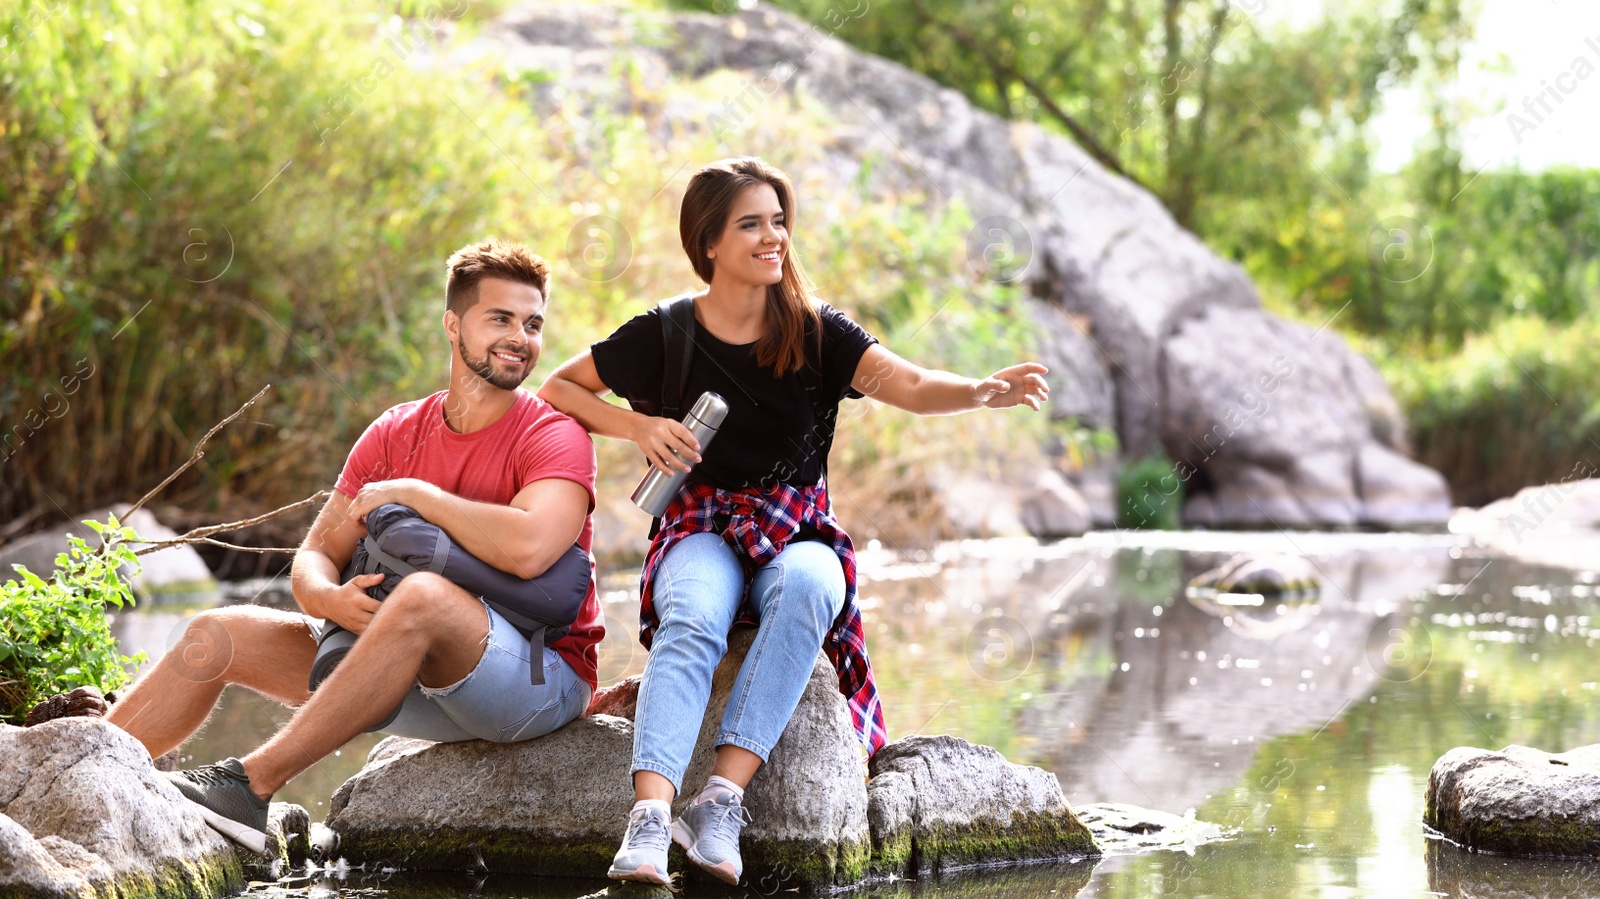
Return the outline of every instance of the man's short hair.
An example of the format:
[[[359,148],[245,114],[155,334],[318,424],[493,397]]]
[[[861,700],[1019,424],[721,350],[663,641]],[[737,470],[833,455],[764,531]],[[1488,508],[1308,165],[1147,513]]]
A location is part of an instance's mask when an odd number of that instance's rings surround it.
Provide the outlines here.
[[[536,287],[548,304],[550,297],[548,285],[549,267],[545,260],[520,243],[490,238],[464,247],[449,257],[446,296],[448,310],[462,315],[478,301],[478,285],[483,278],[497,278]]]

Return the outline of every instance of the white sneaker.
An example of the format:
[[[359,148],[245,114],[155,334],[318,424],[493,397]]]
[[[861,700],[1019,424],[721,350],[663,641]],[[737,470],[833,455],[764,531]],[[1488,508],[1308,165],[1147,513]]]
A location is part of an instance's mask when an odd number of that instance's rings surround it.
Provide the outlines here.
[[[608,876],[613,879],[635,881],[656,884],[668,884],[670,880],[667,864],[667,853],[670,840],[668,813],[658,807],[643,806],[637,808],[631,813],[625,838],[608,871]]]

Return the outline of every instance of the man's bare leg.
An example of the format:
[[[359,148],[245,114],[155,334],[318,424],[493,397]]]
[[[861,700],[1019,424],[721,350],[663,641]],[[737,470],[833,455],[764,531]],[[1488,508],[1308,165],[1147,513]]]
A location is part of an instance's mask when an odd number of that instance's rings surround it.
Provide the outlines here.
[[[307,701],[309,675],[317,646],[304,615],[253,606],[237,606],[204,611],[190,620],[181,639],[113,705],[107,720],[135,736],[155,759],[179,746],[207,720],[225,686],[236,683],[286,704],[299,705]]]
[[[444,687],[462,680],[476,668],[488,639],[489,619],[480,600],[439,576],[424,572],[407,576],[387,598],[369,626],[339,666],[311,698],[265,745],[241,759],[253,791],[264,800],[297,775],[382,719],[403,700],[414,681],[432,687]]]

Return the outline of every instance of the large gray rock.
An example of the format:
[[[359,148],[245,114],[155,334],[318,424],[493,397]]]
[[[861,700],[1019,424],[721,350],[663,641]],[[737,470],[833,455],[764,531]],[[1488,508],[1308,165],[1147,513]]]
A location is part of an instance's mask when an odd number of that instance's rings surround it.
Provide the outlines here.
[[[1021,523],[1032,536],[1044,538],[1055,538],[1082,535],[1094,526],[1093,514],[1088,502],[1082,494],[1057,472],[1048,469],[1038,473],[1033,484],[1022,492],[1019,502]]]
[[[201,603],[214,603],[220,598],[219,587],[208,567],[192,546],[178,544],[140,557],[140,573],[133,577],[131,585],[136,597],[142,600],[164,598]],[[46,579],[54,572],[56,555],[68,551],[68,535],[82,537],[92,546],[98,545],[95,533],[76,519],[72,524],[62,524],[0,547],[0,582],[18,579],[13,566],[17,564]],[[78,518],[105,522],[110,514],[116,514],[121,525],[133,528],[142,540],[154,543],[176,538],[178,534],[158,521],[147,508],[127,516],[130,504],[117,504],[111,507],[86,513]],[[137,550],[148,543],[132,543],[131,548]]]
[[[1116,429],[1123,451],[1136,459],[1160,449],[1195,466],[1189,521],[1216,526],[1381,527],[1443,524],[1449,507],[1443,480],[1417,465],[1408,469],[1369,449],[1403,449],[1405,432],[1396,403],[1376,370],[1325,327],[1317,332],[1269,316],[1242,268],[1218,257],[1176,223],[1153,195],[1104,169],[1072,141],[1033,124],[1008,122],[975,108],[957,93],[888,61],[856,51],[822,30],[766,6],[725,17],[595,7],[528,7],[516,9],[455,54],[461,59],[541,72],[540,111],[610,109],[629,116],[645,113],[662,135],[709,134],[731,154],[743,152],[797,106],[827,111],[806,172],[833,184],[853,183],[871,165],[867,188],[883,196],[923,195],[935,209],[959,202],[975,221],[967,242],[969,268],[980,277],[1023,284],[1037,342],[1032,352],[1053,369],[1051,417]],[[1241,421],[1240,400],[1280,357],[1293,371],[1261,417]],[[654,87],[673,78],[701,83],[683,91]],[[633,81],[614,77],[623,63],[640,74]],[[853,21],[841,13],[836,30],[847,38]],[[826,205],[812,213],[825,222]]]
[[[1437,760],[1431,772],[1425,800],[1424,822],[1466,848],[1509,855],[1592,857],[1600,855],[1600,743],[1557,754],[1515,745],[1498,752],[1467,747],[1455,748]]]
[[[0,725],[0,892],[6,895],[143,897],[228,895],[244,886],[241,858],[227,841],[211,830],[154,768],[144,748],[127,733],[97,718],[66,718],[23,729]]]
[[[1001,865],[1036,860],[1093,857],[1101,852],[1089,830],[1070,810],[1055,775],[1041,769],[1009,763],[998,751],[946,735],[930,736],[912,735],[885,746],[872,759],[868,794],[876,867],[881,872],[912,875],[983,865]]]
[[[511,746],[476,741],[453,744],[387,740],[375,747],[365,768],[336,792],[327,825],[340,834],[340,853],[354,862],[380,862],[427,870],[480,866],[492,871],[603,878],[624,830],[633,799],[630,774],[633,740],[632,721],[603,713],[582,718],[545,737]],[[747,879],[809,889],[854,883],[866,872],[870,851],[864,779],[858,743],[832,667],[820,655],[795,716],[745,794],[754,819],[742,837]],[[715,675],[712,695],[678,811],[711,773],[713,738],[734,678],[752,639],[754,629],[739,629],[730,639],[730,651]],[[699,871],[676,857],[673,870]],[[627,701],[607,706],[624,711]]]
[[[1208,488],[1195,494],[1184,514],[1190,523],[1210,526],[1292,528],[1360,525],[1387,528],[1443,525],[1450,515],[1448,486],[1439,474],[1404,457],[1392,447],[1402,436],[1398,411],[1371,365],[1328,329],[1317,331],[1273,318],[1260,310],[1207,308],[1180,324],[1164,347],[1164,438],[1167,451],[1183,471],[1204,471]]]

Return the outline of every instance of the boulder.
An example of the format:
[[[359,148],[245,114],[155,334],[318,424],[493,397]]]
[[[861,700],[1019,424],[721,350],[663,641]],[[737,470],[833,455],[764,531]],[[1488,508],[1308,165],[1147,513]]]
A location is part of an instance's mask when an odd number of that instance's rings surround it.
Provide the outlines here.
[[[1043,538],[1057,538],[1081,535],[1091,529],[1094,523],[1090,505],[1083,495],[1054,470],[1045,470],[1038,474],[1033,485],[1022,493],[1020,500],[1021,523],[1032,536]]]
[[[1448,484],[1437,471],[1414,461],[1387,447],[1371,443],[1361,446],[1357,459],[1357,473],[1364,510],[1362,520],[1364,524],[1388,528],[1433,527],[1447,523],[1452,512]]]
[[[752,820],[741,835],[746,882],[770,895],[784,890],[818,891],[856,884],[871,872],[894,875],[1018,862],[1098,856],[1094,840],[1068,807],[1052,773],[1009,763],[995,750],[948,737],[909,737],[883,748],[873,760],[871,786],[865,782],[860,748],[832,667],[820,653],[800,704],[779,742],[745,793]],[[336,792],[327,824],[338,836],[339,854],[353,864],[603,878],[621,837],[631,805],[632,716],[639,679],[631,678],[597,693],[586,716],[541,739],[506,745],[475,741],[447,744],[391,737],[374,747],[364,768]],[[730,650],[714,677],[712,696],[676,812],[711,774],[712,744],[731,685],[756,631],[740,627],[730,638]],[[674,848],[670,866],[694,879],[706,878]],[[989,798],[974,805],[972,790]]]
[[[876,869],[884,873],[911,876],[970,867],[1100,856],[1101,852],[1090,832],[1069,808],[1055,775],[1041,769],[1009,763],[998,751],[947,735],[931,736],[912,735],[885,746],[873,758],[867,791]]]
[[[27,729],[0,725],[0,892],[6,895],[151,897],[175,895],[218,896],[237,892],[245,886],[241,857],[227,840],[212,831],[155,769],[143,747],[128,734],[96,717],[58,718]]]
[[[1465,848],[1508,855],[1590,857],[1600,855],[1600,743],[1557,754],[1515,745],[1498,752],[1467,747],[1455,748],[1437,760],[1431,771],[1425,801],[1424,822]]]
[[[478,741],[450,744],[387,740],[375,747],[365,768],[336,792],[327,825],[340,835],[340,853],[353,863],[370,862],[425,869],[455,869],[478,866],[490,871],[603,878],[624,830],[631,805],[632,721],[597,713],[538,739],[508,746]],[[789,888],[819,889],[858,882],[866,871],[870,853],[866,796],[859,745],[833,669],[820,654],[800,705],[779,743],[747,789],[746,803],[754,818],[741,837],[747,878],[753,883],[769,880]],[[679,810],[711,773],[711,744],[734,678],[755,632],[742,627],[730,639],[730,652],[719,667]],[[699,875],[674,849],[674,869]],[[624,711],[632,700],[611,707]]]
[[[214,605],[220,597],[218,584],[204,561],[192,546],[178,545],[139,557],[141,572],[131,580],[133,591],[140,601],[166,599]],[[97,546],[97,538],[92,530],[75,520],[12,542],[0,548],[0,581],[17,580],[13,564],[20,564],[44,579],[54,572],[56,556],[68,550],[68,536],[78,536]],[[133,528],[143,540],[153,543],[175,538],[178,534],[160,523],[148,509],[140,509],[131,516],[126,515],[131,505],[117,504],[111,507],[89,512],[78,518],[104,522],[113,513],[124,526]],[[136,550],[147,544],[134,542],[131,547]]]
[[[1386,528],[1444,525],[1450,514],[1448,486],[1439,474],[1395,450],[1403,436],[1398,410],[1371,365],[1333,333],[1284,322],[1256,309],[1206,308],[1179,324],[1164,346],[1164,442],[1181,473],[1199,472],[1184,519],[1190,523],[1208,526],[1290,528],[1360,526]]]

